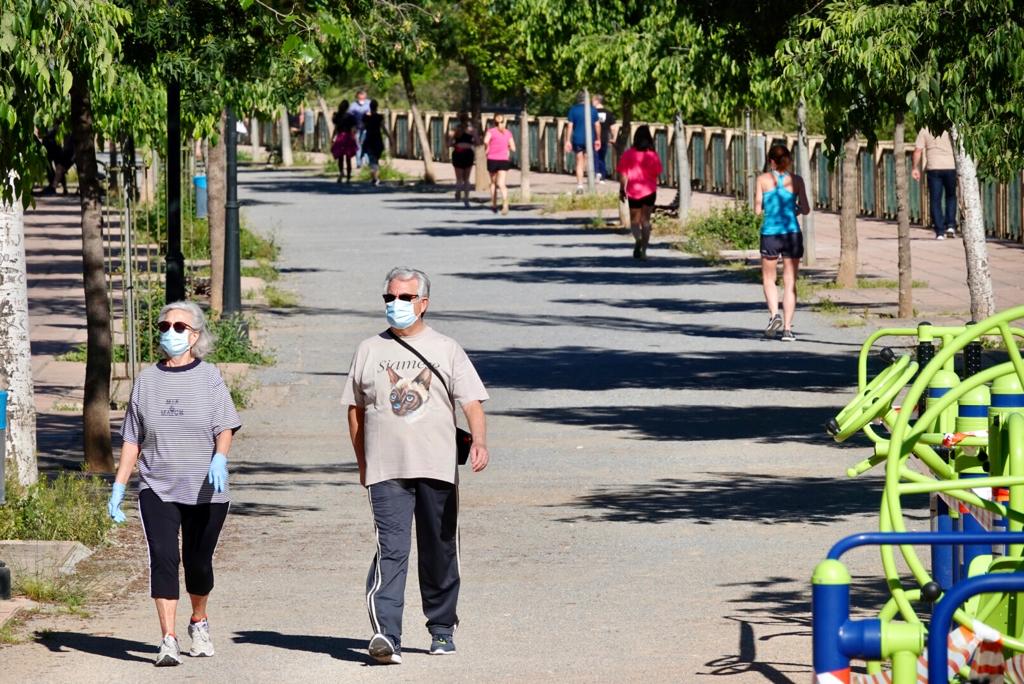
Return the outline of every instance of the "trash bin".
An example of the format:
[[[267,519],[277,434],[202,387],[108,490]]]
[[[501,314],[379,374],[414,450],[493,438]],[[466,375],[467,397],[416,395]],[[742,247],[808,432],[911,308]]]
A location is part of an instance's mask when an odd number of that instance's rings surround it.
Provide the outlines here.
[[[193,176],[195,190],[195,214],[196,218],[206,218],[208,213],[207,176],[205,174]]]

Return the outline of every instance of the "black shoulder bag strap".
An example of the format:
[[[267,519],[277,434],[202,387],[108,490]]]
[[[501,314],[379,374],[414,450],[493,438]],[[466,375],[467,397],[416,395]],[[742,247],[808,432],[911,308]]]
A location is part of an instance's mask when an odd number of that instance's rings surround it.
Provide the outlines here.
[[[457,462],[461,465],[465,464],[468,459],[469,449],[472,444],[472,437],[470,433],[458,427],[455,402],[454,396],[443,377],[425,357],[413,347],[399,337],[389,328],[386,332],[391,338],[413,354],[426,366],[441,383],[449,397],[453,413],[453,419],[456,429]]]

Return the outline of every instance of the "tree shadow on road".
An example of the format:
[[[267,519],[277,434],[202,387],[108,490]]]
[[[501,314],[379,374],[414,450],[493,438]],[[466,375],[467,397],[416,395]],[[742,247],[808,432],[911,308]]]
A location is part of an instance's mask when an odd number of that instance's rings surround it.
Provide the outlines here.
[[[237,631],[231,640],[238,644],[251,644],[259,646],[266,646],[288,650],[324,654],[339,660],[372,665],[377,663],[366,651],[367,640],[361,639],[313,635],[283,634],[279,632],[262,630]],[[422,649],[402,647],[405,653],[427,653]]]
[[[101,636],[77,632],[63,632],[48,631],[35,633],[34,640],[38,643],[45,646],[53,653],[64,653],[72,650],[112,659],[151,664],[155,655],[155,648],[152,644],[106,636]],[[143,652],[151,655],[147,657],[136,655],[131,652]]]
[[[748,390],[756,391],[793,390],[815,392],[849,391],[851,399],[856,383],[856,357],[852,354],[780,354],[776,345],[766,345],[763,351],[711,351],[682,353],[611,349],[589,346],[535,347],[513,347],[497,350],[472,352],[473,362],[481,376],[489,386],[528,390],[558,389],[603,390],[628,388],[651,389]]]
[[[864,449],[863,440],[855,439],[838,444],[825,433],[824,425],[839,412],[834,406],[762,406],[684,405],[670,406],[590,406],[525,409],[510,409],[499,414],[560,425],[571,425],[628,434],[640,439],[658,441],[677,441],[685,444],[709,441],[738,441],[779,445],[780,452],[785,450],[785,443],[819,444],[823,449]],[[823,456],[828,457],[828,451],[823,451]]]
[[[806,525],[826,525],[840,518],[877,513],[881,498],[882,483],[876,479],[839,480],[825,477],[799,477],[752,473],[733,474],[710,473],[711,479],[662,478],[648,483],[606,486],[558,507],[580,509],[579,513],[559,518],[558,522],[617,522],[655,524],[685,520],[701,525],[712,525],[720,521],[736,521],[772,525],[791,523]],[[911,513],[916,509],[927,509],[927,496],[903,498],[904,508]]]

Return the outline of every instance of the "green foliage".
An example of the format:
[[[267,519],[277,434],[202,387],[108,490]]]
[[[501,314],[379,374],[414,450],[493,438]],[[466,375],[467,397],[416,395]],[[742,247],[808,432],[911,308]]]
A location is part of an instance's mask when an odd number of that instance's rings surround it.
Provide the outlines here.
[[[67,540],[78,541],[87,546],[95,547],[104,541],[113,524],[105,510],[110,487],[102,478],[64,472],[53,479],[42,478],[35,484],[23,488],[12,478],[7,480],[7,503],[0,507],[0,539],[31,540]]]
[[[697,215],[690,219],[683,228],[684,238],[683,247],[685,251],[714,259],[718,257],[720,251],[725,249],[744,250],[755,249],[759,246],[761,217],[753,213],[745,203],[738,203],[733,206],[721,209],[713,209],[706,213]]]
[[[216,336],[217,341],[213,351],[205,360],[212,363],[245,363],[253,365],[270,365],[273,361],[272,356],[256,347],[252,342],[248,333],[248,328],[254,326],[254,320],[242,318],[226,318],[208,321],[210,331]]]
[[[237,376],[231,376],[227,378],[227,384],[232,402],[237,409],[242,409],[249,408],[252,403],[252,393],[256,387],[255,383],[250,382],[243,377]]]
[[[542,211],[548,214],[571,211],[604,209],[608,210],[618,208],[619,203],[617,194],[586,194],[578,195],[570,193],[565,193],[552,196],[545,201]]]
[[[20,573],[14,576],[13,592],[26,597],[38,603],[50,603],[61,604],[69,613],[84,614],[82,609],[87,597],[87,593],[81,580],[75,575],[59,575],[55,577],[25,575]]]
[[[396,168],[390,161],[383,161],[379,167],[379,176],[382,181],[402,182],[403,183],[412,180],[412,177]],[[366,182],[372,181],[372,173],[367,165],[361,166],[356,175],[356,180]]]

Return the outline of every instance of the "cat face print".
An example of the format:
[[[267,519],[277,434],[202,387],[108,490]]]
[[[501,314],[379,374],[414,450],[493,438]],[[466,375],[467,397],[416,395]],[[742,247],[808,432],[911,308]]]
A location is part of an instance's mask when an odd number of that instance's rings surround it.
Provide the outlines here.
[[[425,368],[412,379],[402,377],[392,368],[388,366],[387,371],[392,388],[388,399],[393,413],[397,416],[405,417],[411,419],[419,415],[421,410],[430,399],[429,389],[432,374],[429,368]]]

